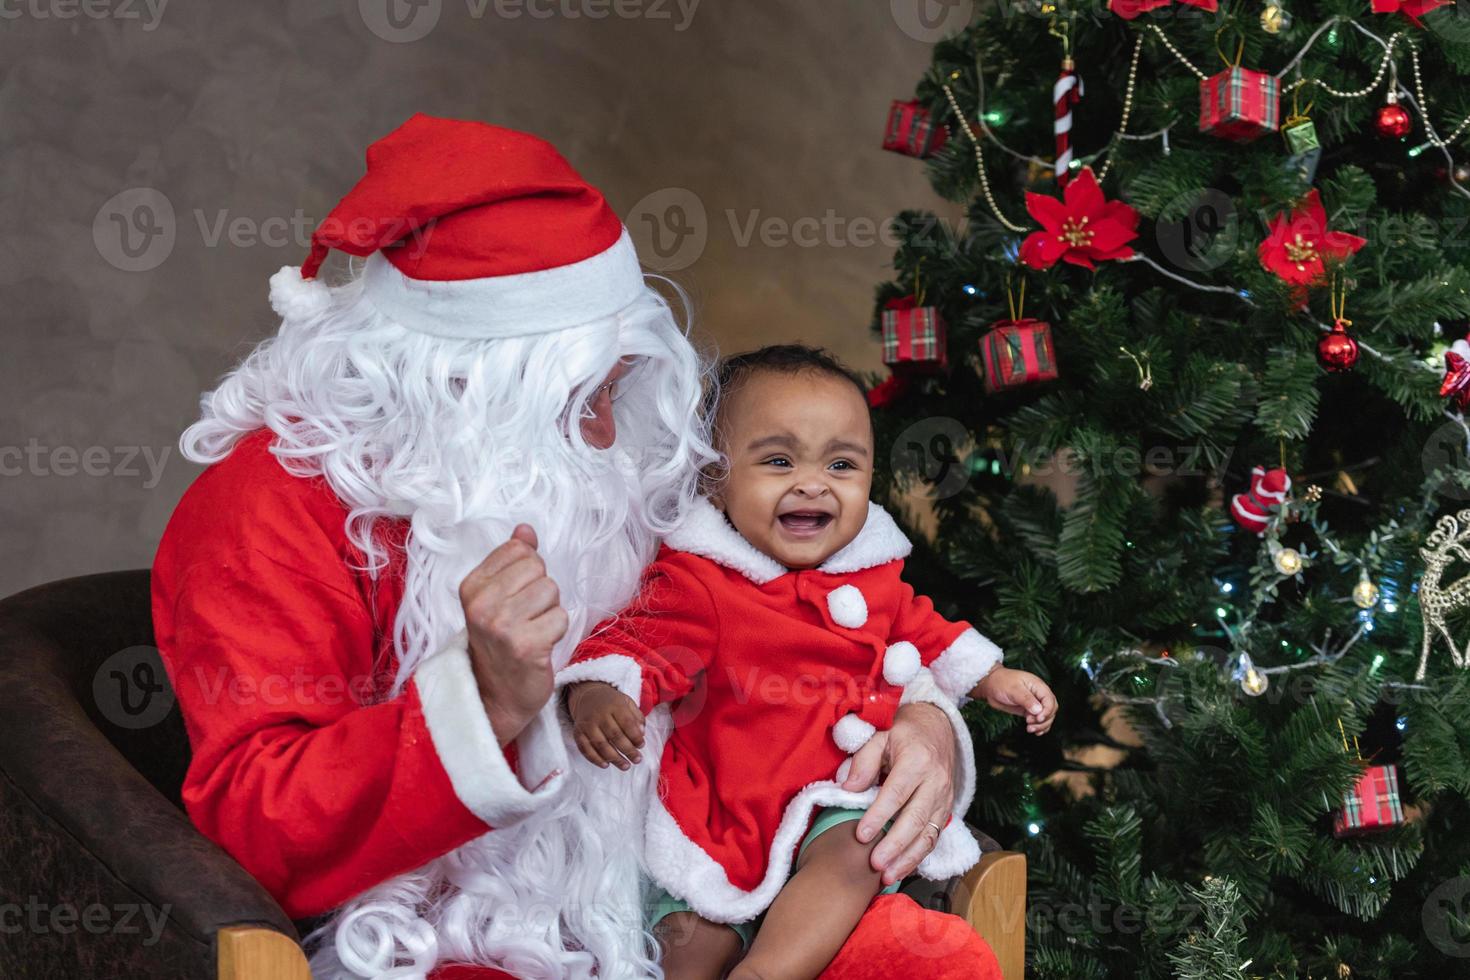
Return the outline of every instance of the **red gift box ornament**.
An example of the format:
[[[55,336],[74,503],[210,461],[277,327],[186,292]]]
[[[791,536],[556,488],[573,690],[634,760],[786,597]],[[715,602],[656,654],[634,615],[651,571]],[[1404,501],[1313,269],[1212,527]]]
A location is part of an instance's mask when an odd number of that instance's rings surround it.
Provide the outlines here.
[[[1028,319],[997,321],[980,342],[985,372],[985,386],[988,394],[1029,384],[1056,379],[1058,375],[1050,325],[1042,320]]]
[[[1200,82],[1201,109],[1199,126],[1202,132],[1241,142],[1248,142],[1280,128],[1280,96],[1279,81],[1273,75],[1241,67],[1239,63],[1244,44],[1243,37],[1234,64],[1226,59],[1226,70]]]
[[[1366,766],[1353,788],[1344,794],[1342,804],[1334,819],[1334,834],[1339,837],[1352,836],[1403,824],[1404,816],[1399,790],[1396,766],[1392,765]]]
[[[914,295],[888,301],[882,313],[881,320],[884,363],[891,368],[935,372],[944,371],[948,366],[946,325],[938,309],[931,306],[922,306]]]
[[[991,330],[979,341],[984,368],[984,381],[987,392],[991,393],[1058,378],[1058,373],[1050,325],[1044,321],[1022,317],[1025,294],[1025,282],[1023,278],[1018,299],[1007,287],[1011,319],[994,322]]]
[[[883,143],[883,149],[918,158],[930,158],[943,147],[948,137],[947,127],[933,123],[930,112],[916,100],[908,101],[895,100],[891,105]]]

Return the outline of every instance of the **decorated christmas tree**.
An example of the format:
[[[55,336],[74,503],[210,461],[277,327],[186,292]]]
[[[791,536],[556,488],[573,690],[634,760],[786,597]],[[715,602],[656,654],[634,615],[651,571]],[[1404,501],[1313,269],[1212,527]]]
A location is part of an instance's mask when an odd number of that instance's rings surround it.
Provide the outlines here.
[[[1030,857],[1029,976],[1043,978],[1470,977],[1470,613],[1470,344],[1470,18],[1443,0],[1263,0],[1216,6],[1215,0],[1032,1],[988,7],[965,32],[936,45],[929,73],[892,108],[883,146],[916,157],[936,191],[966,208],[959,225],[917,211],[900,214],[894,280],[879,287],[875,323],[891,373],[872,393],[882,449],[894,461],[879,490],[916,523],[933,516],[932,545],[908,563],[916,586],[1002,643],[1010,663],[1043,674],[1062,701],[1057,728],[1040,740],[998,712],[973,713],[982,779],[973,820]]]

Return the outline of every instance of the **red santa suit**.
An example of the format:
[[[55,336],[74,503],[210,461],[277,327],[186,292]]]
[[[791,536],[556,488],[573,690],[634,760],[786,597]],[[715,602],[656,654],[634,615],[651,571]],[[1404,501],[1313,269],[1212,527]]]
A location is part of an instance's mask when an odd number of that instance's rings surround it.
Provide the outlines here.
[[[568,767],[565,749],[553,712],[546,710],[502,753],[487,717],[462,643],[422,662],[399,697],[381,700],[396,670],[391,629],[402,595],[404,521],[379,525],[396,561],[376,581],[349,566],[365,562],[345,534],[346,509],[322,479],[296,478],[269,452],[273,434],[265,429],[242,439],[226,459],[208,468],[185,493],[166,528],[152,570],[152,608],[158,648],[173,684],[193,750],[181,795],[190,819],[264,885],[294,919],[323,913],[381,881],[409,871],[496,827],[513,825],[553,798]]]
[[[877,731],[890,729],[899,704],[916,699],[937,703],[951,716],[960,745],[961,776],[952,817],[918,872],[936,880],[960,874],[979,860],[978,846],[962,823],[974,791],[974,766],[968,731],[954,707],[1003,658],[999,649],[967,624],[947,621],[899,577],[911,545],[883,508],[871,503],[864,527],[852,542],[814,570],[790,571],[749,544],[711,504],[702,500],[647,571],[639,597],[622,615],[601,625],[582,643],[556,683],[604,680],[637,701],[644,714],[669,704],[673,726],[662,751],[658,799],[649,802],[644,860],[655,882],[712,921],[743,922],[765,911],[789,875],[800,843],[820,806],[866,807],[878,791],[843,791],[849,757]]]

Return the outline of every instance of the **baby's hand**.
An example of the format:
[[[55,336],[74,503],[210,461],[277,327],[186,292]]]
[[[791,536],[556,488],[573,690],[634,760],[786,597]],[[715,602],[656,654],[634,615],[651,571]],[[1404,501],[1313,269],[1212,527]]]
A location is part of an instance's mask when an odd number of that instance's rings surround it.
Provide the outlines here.
[[[1008,713],[1025,716],[1027,731],[1038,735],[1046,733],[1053,723],[1057,708],[1055,696],[1046,683],[1034,674],[997,665],[977,686],[971,694],[984,698],[991,707]]]
[[[586,759],[605,769],[610,763],[625,771],[642,759],[639,750],[644,744],[644,718],[637,703],[610,684],[598,681],[586,681],[572,685],[568,694],[568,708],[573,724],[576,744]]]

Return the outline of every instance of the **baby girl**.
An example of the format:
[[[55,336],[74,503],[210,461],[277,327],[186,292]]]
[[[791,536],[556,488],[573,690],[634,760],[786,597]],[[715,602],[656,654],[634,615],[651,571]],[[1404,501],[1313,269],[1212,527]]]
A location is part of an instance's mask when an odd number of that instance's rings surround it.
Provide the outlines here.
[[[911,545],[884,509],[868,501],[875,462],[873,432],[861,384],[822,350],[783,345],[736,356],[722,363],[715,438],[728,464],[711,493],[666,541],[631,607],[593,632],[560,675],[579,749],[593,763],[625,769],[641,760],[645,715],[668,704],[673,726],[659,760],[659,793],[646,819],[646,864],[656,889],[651,920],[670,979],[734,977],[815,977],[828,965],[879,891],[894,891],[871,866],[872,841],[860,842],[853,827],[877,792],[843,790],[851,756],[877,731],[888,729],[900,704],[926,700],[943,708],[955,727],[963,779],[949,820],[929,823],[937,843],[918,873],[937,880],[959,874],[979,860],[978,848],[962,821],[973,795],[974,767],[968,732],[955,707],[971,697],[1025,718],[1028,731],[1042,735],[1054,721],[1056,699],[1040,677],[1001,666],[1002,651],[967,624],[947,621],[899,577]]]

